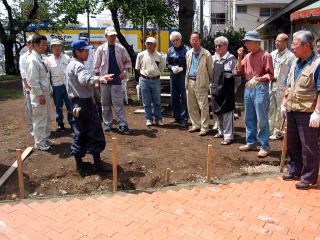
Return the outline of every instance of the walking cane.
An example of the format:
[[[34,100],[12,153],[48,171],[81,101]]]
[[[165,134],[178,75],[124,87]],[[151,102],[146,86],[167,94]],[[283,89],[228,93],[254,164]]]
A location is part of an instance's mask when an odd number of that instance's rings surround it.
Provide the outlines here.
[[[287,150],[287,127],[285,125],[285,120],[287,119],[283,118],[280,128],[279,134],[280,133],[281,133],[283,137],[283,141],[281,157],[280,164],[280,172],[282,173],[284,168],[284,164],[286,156]]]

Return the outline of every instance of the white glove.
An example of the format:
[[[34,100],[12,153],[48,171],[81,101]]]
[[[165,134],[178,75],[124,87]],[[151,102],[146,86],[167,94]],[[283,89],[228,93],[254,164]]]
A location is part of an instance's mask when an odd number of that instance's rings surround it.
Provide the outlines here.
[[[246,83],[247,88],[250,89],[254,88],[259,82],[257,77],[255,75],[253,78]]]
[[[284,105],[282,104],[280,107],[280,112],[282,117],[285,118],[287,117],[287,111]]]
[[[170,69],[172,69],[173,74],[175,74],[179,73],[179,67],[178,66],[174,66]]]
[[[182,72],[183,71],[183,67],[178,67],[178,73]]]
[[[313,113],[311,114],[310,118],[309,127],[316,128],[318,128],[320,125],[320,110],[316,109],[315,109]]]

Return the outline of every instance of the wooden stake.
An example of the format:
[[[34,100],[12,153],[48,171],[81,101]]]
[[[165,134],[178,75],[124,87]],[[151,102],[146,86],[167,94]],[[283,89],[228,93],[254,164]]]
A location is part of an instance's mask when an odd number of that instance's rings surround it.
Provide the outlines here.
[[[17,159],[12,165],[3,175],[0,179],[0,187],[2,186],[15,170],[16,170],[17,166]],[[25,151],[22,154],[22,160],[23,162],[32,151],[33,147],[27,147]]]
[[[22,162],[21,153],[22,155],[21,149],[16,149],[16,156],[18,167],[18,178],[19,184],[20,198],[24,198],[25,196],[24,184],[23,171],[22,166]]]
[[[118,138],[114,137],[112,139],[112,158],[113,174],[113,192],[116,192],[117,190],[117,183],[118,179],[117,172],[117,139]]]
[[[287,129],[286,127],[284,131],[284,135],[282,149],[280,164],[280,172],[282,173],[284,169],[284,165],[287,151]]]
[[[207,165],[207,179],[208,183],[211,183],[212,171],[212,145],[208,145],[208,150]]]
[[[170,183],[170,176],[171,170],[172,169],[168,168],[166,170],[166,185],[169,185]]]

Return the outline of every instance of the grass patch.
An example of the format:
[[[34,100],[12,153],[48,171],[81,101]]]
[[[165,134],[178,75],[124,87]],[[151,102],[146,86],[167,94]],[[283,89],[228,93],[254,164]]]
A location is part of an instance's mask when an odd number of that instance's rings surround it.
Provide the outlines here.
[[[15,127],[11,125],[7,125],[3,127],[3,130],[6,131],[13,130],[14,128]]]
[[[14,80],[21,79],[21,76],[17,75],[1,75],[0,77],[0,81],[10,80]]]
[[[0,100],[7,99],[9,98],[12,99],[22,98],[23,96],[23,94],[21,90],[17,89],[0,89]]]
[[[14,138],[14,136],[9,136],[5,135],[4,137],[3,135],[4,140],[9,140]]]

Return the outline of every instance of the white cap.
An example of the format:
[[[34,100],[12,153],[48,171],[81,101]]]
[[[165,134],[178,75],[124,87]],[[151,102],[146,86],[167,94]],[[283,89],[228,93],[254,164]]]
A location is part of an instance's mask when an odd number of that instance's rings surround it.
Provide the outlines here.
[[[112,35],[117,35],[117,33],[114,27],[107,27],[105,30],[105,35],[111,36]]]
[[[156,44],[156,39],[153,37],[149,37],[146,39],[146,43],[152,43]]]
[[[30,35],[27,37],[27,43],[28,43],[32,41],[32,37],[34,36]]]
[[[50,43],[50,46],[57,45],[62,45],[62,44],[61,40],[57,39],[52,39]]]

